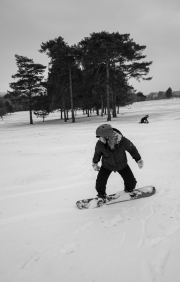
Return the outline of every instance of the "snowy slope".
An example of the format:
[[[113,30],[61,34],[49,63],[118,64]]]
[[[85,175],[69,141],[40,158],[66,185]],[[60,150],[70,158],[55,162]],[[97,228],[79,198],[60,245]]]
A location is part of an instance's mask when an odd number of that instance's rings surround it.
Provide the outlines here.
[[[106,117],[99,117],[93,116],[88,118],[78,114],[75,124],[59,121],[59,113],[51,114],[44,123],[39,119],[35,118],[34,125],[28,125],[28,112],[15,113],[4,117],[4,121],[0,121],[0,244],[0,282],[103,282],[180,282],[180,270],[179,266],[180,256],[180,176],[179,172],[180,162],[180,99],[166,100],[135,103],[130,109],[122,108],[118,118],[112,120],[110,124],[117,128],[136,145],[145,163],[144,167],[141,171],[135,162],[128,156],[129,163],[138,182],[137,187],[153,184],[157,189],[157,193],[152,197],[89,210],[78,210],[75,205],[76,200],[96,196],[95,185],[96,173],[91,167],[92,158],[96,141],[95,130],[99,125],[106,122]],[[114,193],[123,189],[123,182],[118,174],[113,173],[108,182],[107,193]],[[137,123],[144,114],[150,114],[150,121],[148,125]]]

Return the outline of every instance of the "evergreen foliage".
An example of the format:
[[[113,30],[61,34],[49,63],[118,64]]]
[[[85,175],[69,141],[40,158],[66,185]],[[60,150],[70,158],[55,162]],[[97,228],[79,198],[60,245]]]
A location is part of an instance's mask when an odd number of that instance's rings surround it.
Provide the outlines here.
[[[50,99],[47,94],[47,84],[45,81],[43,84],[42,82],[41,88],[37,95],[34,98],[34,104],[33,108],[34,110],[34,114],[38,117],[39,117],[43,118],[43,122],[47,115],[51,112],[50,107],[50,103],[49,99]]]
[[[46,67],[40,64],[35,64],[33,60],[23,56],[15,55],[17,67],[18,67],[18,70],[16,74],[11,77],[18,81],[10,83],[10,87],[14,90],[12,94],[17,95],[19,99],[21,99],[23,102],[28,104],[30,116],[30,124],[33,124],[32,112],[33,108],[34,101],[34,97],[36,97],[41,90],[42,86],[41,83],[44,77],[43,78],[43,73]]]
[[[168,98],[172,98],[172,89],[169,87],[165,93],[167,98],[170,99]]]
[[[3,98],[1,96],[0,99],[0,116],[3,121],[3,116],[5,116],[7,112],[6,109],[5,102]]]
[[[8,114],[9,112],[10,114],[14,112],[14,107],[10,99],[5,99],[5,106]]]
[[[131,39],[129,34],[109,33],[104,31],[99,33],[93,33],[88,37],[85,38],[76,45],[70,47],[65,43],[63,38],[59,37],[41,44],[40,52],[46,53],[50,59],[48,81],[48,95],[51,95],[52,101],[51,107],[54,109],[60,108],[64,113],[64,120],[67,121],[66,112],[71,109],[73,115],[72,98],[70,94],[73,88],[73,105],[77,108],[83,109],[89,115],[92,108],[96,109],[98,115],[100,107],[102,116],[106,108],[108,116],[107,120],[111,120],[111,116],[110,109],[112,109],[113,117],[116,117],[116,106],[125,105],[133,102],[133,98],[130,90],[133,88],[128,84],[128,80],[133,77],[139,80],[141,79],[148,80],[152,78],[146,77],[149,72],[149,67],[153,62],[141,62],[145,57],[142,53],[146,47],[138,45]],[[70,78],[70,73],[73,76]]]
[[[147,46],[141,46],[137,44],[131,39],[129,34],[109,33],[104,31],[99,33],[93,33],[77,44],[77,49],[79,52],[81,65],[84,72],[94,74],[94,83],[91,88],[94,89],[94,84],[98,82],[96,85],[97,92],[99,92],[98,86],[102,87],[106,92],[106,96],[101,95],[101,106],[105,100],[108,113],[107,121],[111,120],[110,107],[113,109],[113,115],[115,118],[116,114],[115,108],[118,104],[118,100],[123,101],[123,104],[129,103],[129,99],[126,100],[126,96],[124,93],[128,94],[131,87],[128,85],[128,81],[131,77],[138,79],[150,80],[151,77],[145,78],[149,72],[149,67],[153,62],[138,62],[147,56],[142,55],[142,52]],[[131,102],[134,101],[132,97]]]
[[[67,109],[71,109],[72,115],[72,122],[75,122],[74,107],[74,94],[77,91],[74,89],[75,83],[76,78],[76,85],[78,81],[79,71],[78,66],[75,60],[75,50],[73,47],[69,47],[67,43],[66,44],[61,36],[57,38],[41,44],[40,52],[46,53],[50,59],[48,81],[49,85],[48,92],[52,97],[52,107],[53,109],[58,107],[64,111],[64,121],[67,121],[66,113]],[[51,95],[49,92],[51,90]]]
[[[137,95],[137,101],[145,101],[146,100],[146,96],[141,92],[138,92]]]
[[[99,114],[101,109],[101,116],[107,113],[107,120],[111,121],[111,116],[116,117],[120,106],[125,106],[134,103],[134,89],[129,83],[129,78],[134,78],[138,80],[149,80],[153,78],[147,76],[152,62],[143,61],[146,57],[143,52],[147,46],[136,44],[129,34],[120,34],[117,32],[110,33],[104,31],[96,33],[91,33],[90,36],[85,38],[75,45],[69,46],[61,36],[52,40],[42,43],[39,51],[46,54],[50,60],[48,67],[48,77],[46,82],[43,82],[43,74],[45,66],[39,64],[35,64],[32,59],[23,56],[15,55],[18,72],[12,76],[16,81],[9,84],[13,91],[9,91],[5,98],[10,99],[16,111],[18,106],[24,108],[28,107],[30,114],[30,124],[33,124],[32,111],[39,117],[45,118],[51,112],[55,110],[59,110],[65,122],[69,119],[69,110],[72,114],[72,122],[75,122],[75,111],[80,109],[89,116],[92,110]]]

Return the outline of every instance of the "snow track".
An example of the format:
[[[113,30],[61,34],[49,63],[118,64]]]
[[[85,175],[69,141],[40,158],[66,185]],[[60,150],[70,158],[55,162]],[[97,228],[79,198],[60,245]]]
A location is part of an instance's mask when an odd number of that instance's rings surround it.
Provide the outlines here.
[[[179,266],[180,256],[180,191],[179,187],[180,179],[179,172],[180,160],[179,156],[180,152],[179,146],[180,138],[179,128],[180,118],[179,109],[180,103],[178,99],[174,101],[156,101],[134,104],[131,109],[122,109],[123,115],[111,122],[113,126],[119,128],[137,147],[143,157],[145,165],[143,169],[139,170],[136,163],[128,156],[129,163],[138,181],[138,187],[149,185],[154,185],[158,192],[151,197],[139,200],[114,204],[97,209],[83,210],[77,209],[75,204],[78,199],[94,197],[96,193],[94,188],[96,175],[91,166],[91,162],[96,139],[94,135],[95,130],[98,125],[106,122],[106,117],[79,118],[76,124],[64,124],[57,120],[43,123],[36,123],[31,128],[25,121],[27,113],[16,113],[4,118],[4,123],[0,123],[1,129],[0,150],[1,158],[0,169],[1,173],[0,194],[0,240],[1,244],[0,255],[0,282],[70,282],[74,281],[83,282],[170,282],[179,282],[180,272]],[[107,187],[108,194],[123,190],[123,185],[121,177],[117,173],[111,175]],[[147,113],[150,108],[150,124],[141,126],[138,122],[140,113]]]

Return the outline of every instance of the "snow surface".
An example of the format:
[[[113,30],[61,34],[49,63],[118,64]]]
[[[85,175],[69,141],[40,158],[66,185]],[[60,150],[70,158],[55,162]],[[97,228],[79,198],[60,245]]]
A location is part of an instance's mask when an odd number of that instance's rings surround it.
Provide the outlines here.
[[[34,125],[29,125],[29,119],[28,112],[15,113],[4,117],[0,124],[0,282],[7,282],[144,282],[180,282],[180,276],[180,169],[180,99],[153,101],[137,103],[128,108],[122,108],[118,118],[113,119],[110,123],[119,130],[136,145],[144,161],[144,168],[140,170],[132,158],[128,154],[128,160],[138,182],[137,187],[152,185],[156,186],[157,192],[153,197],[87,210],[79,210],[74,203],[78,200],[95,196],[96,192],[94,187],[97,173],[93,169],[91,165],[96,141],[95,130],[101,124],[106,122],[106,116],[102,117],[93,116],[89,118],[78,114],[75,124],[70,121],[65,123],[59,119],[59,113],[51,114],[44,123],[35,117]],[[121,177],[116,173],[111,174],[107,188],[107,194],[123,191],[123,183]],[[145,114],[149,114],[149,124],[139,124],[139,119]]]

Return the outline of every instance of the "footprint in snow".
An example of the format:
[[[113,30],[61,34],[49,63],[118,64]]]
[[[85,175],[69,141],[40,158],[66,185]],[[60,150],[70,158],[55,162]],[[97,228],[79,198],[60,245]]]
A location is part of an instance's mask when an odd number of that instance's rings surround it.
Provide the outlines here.
[[[21,269],[26,269],[32,265],[33,264],[37,262],[37,260],[38,262],[40,258],[38,254],[39,253],[35,253],[31,254],[23,264],[22,263]]]
[[[117,225],[121,222],[123,218],[118,215],[117,214],[114,218],[109,221],[102,221],[103,226],[107,228],[112,227]]]
[[[90,228],[93,223],[94,222],[88,222],[86,223],[79,228],[79,229],[74,232],[74,234],[78,234],[82,232],[84,232],[88,229]]]
[[[78,248],[78,244],[76,243],[65,243],[62,247],[60,251],[61,251],[62,254],[71,254],[75,252]]]

